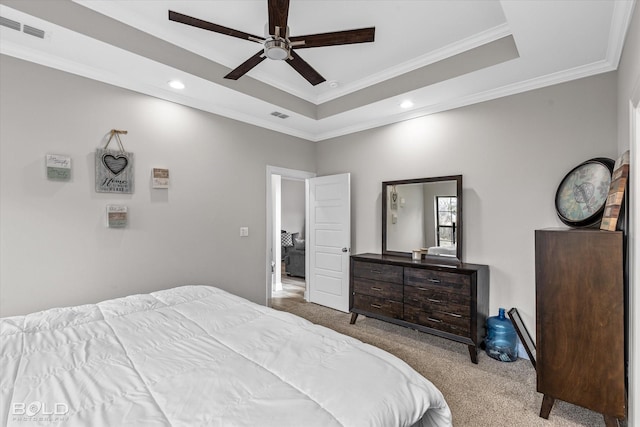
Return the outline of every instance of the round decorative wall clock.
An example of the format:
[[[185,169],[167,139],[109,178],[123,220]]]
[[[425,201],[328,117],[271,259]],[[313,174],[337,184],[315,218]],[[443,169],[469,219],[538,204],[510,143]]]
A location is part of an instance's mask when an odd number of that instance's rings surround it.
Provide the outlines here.
[[[611,181],[614,160],[606,158],[593,158],[582,163],[570,171],[561,182],[556,192],[555,203],[557,213],[561,221],[567,225],[574,227],[587,227],[596,225],[601,221]]]

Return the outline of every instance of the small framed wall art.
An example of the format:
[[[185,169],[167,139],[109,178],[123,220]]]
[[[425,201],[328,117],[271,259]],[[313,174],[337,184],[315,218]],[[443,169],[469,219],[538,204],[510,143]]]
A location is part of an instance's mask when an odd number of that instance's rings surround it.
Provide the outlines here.
[[[107,205],[107,224],[108,228],[124,228],[127,226],[128,218],[128,210],[127,206],[121,205]]]
[[[158,189],[165,189],[169,188],[169,169],[161,168],[152,168],[152,187]]]
[[[47,177],[47,179],[51,180],[66,181],[70,180],[71,176],[71,157],[55,154],[47,154],[45,158]]]

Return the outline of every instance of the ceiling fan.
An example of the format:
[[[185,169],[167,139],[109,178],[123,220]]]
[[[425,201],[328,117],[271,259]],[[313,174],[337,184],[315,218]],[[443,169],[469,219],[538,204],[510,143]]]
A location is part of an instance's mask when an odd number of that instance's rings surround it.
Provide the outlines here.
[[[290,37],[287,23],[289,10],[289,0],[268,0],[268,29],[265,29],[266,37],[260,37],[202,20],[173,11],[169,11],[169,20],[226,35],[264,44],[262,49],[228,74],[224,78],[236,80],[255,67],[266,58],[277,60],[284,60],[314,86],[325,81],[323,77],[295,52],[294,49],[310,48],[328,46],[370,42],[374,42],[375,27]]]

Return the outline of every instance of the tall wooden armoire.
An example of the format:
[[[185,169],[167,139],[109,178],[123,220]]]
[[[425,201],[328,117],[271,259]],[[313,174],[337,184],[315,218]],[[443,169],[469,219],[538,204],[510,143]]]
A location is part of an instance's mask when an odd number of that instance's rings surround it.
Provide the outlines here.
[[[623,232],[613,232],[596,229],[546,229],[535,231],[536,301],[536,353],[537,391],[544,394],[540,416],[547,419],[556,398],[603,414],[607,426],[619,425],[617,420],[626,417],[625,358],[625,309],[623,239]]]

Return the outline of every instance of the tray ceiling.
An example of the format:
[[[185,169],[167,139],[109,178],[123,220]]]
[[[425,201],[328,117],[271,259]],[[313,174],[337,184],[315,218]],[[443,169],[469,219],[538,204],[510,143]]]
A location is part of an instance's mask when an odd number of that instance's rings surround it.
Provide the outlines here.
[[[285,63],[267,59],[235,82],[222,77],[260,50],[259,44],[168,21],[168,9],[262,37],[267,19],[267,0],[193,1],[1,0],[0,53],[12,56],[313,141],[318,141],[387,124],[616,69],[635,2],[631,0],[506,1],[492,0],[358,1],[290,0],[289,25],[292,36],[376,26],[374,43],[301,49],[296,52],[328,80],[314,87]],[[187,86],[181,90],[171,89],[167,83],[177,78]],[[409,99],[414,106],[402,109],[401,102]],[[11,22],[20,24],[17,29],[11,27]]]

